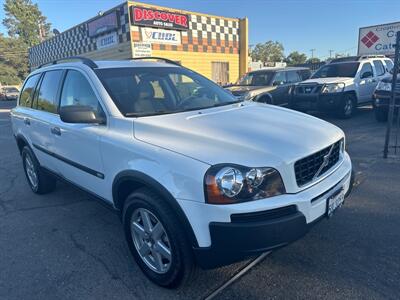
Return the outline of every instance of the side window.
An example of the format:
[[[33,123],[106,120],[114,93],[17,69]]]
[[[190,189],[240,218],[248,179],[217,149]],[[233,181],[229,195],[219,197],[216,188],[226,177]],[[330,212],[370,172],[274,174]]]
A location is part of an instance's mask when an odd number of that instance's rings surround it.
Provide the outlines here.
[[[281,85],[286,84],[287,80],[286,79],[286,73],[284,72],[277,72],[274,79],[273,84],[274,86],[278,86]]]
[[[386,61],[385,59],[386,66],[388,71],[391,71],[394,65],[392,61],[393,60],[388,59]]]
[[[41,83],[37,97],[37,109],[53,113],[57,113],[58,102],[57,95],[58,89],[62,74],[62,70],[57,70],[55,71],[48,71],[45,73]]]
[[[62,90],[61,95],[61,99],[60,106],[62,107],[74,105],[85,106],[90,106],[93,110],[98,112],[99,114],[103,114],[102,109],[93,91],[91,86],[83,74],[78,71],[73,70],[69,70],[67,73]]]
[[[299,71],[300,75],[302,81],[309,79],[311,76],[311,71],[309,70],[301,70]]]
[[[40,76],[40,74],[36,74],[28,78],[23,88],[19,101],[19,105],[25,107],[31,107],[32,105],[32,101],[35,87],[38,80]]]
[[[373,63],[377,74],[375,75],[380,76],[385,74],[385,70],[382,62],[378,60],[374,60]]]
[[[373,72],[372,65],[368,62],[362,66],[360,73],[360,78],[362,79],[369,78],[373,77]]]
[[[297,72],[298,71],[291,71],[287,72],[287,82],[290,83],[296,83],[300,81],[301,81],[301,80]]]

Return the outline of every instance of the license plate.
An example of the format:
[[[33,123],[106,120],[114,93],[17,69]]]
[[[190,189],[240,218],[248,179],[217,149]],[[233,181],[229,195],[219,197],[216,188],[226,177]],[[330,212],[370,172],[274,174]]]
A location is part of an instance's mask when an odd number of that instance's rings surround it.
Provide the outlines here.
[[[344,190],[343,188],[341,189],[333,195],[327,199],[327,214],[328,218],[331,217],[336,209],[343,205],[345,196]]]

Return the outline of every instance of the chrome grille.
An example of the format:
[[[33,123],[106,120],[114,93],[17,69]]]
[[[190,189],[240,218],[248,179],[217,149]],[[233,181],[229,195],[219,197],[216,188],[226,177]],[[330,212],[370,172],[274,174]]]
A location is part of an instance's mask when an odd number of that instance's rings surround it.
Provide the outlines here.
[[[341,144],[344,142],[341,140],[325,148],[320,151],[297,161],[294,166],[295,170],[296,180],[299,187],[305,185],[315,179],[321,176],[331,169],[338,162],[340,158]]]
[[[313,84],[304,84],[300,85],[297,85],[295,88],[295,93],[298,94],[315,94],[320,92],[322,87],[321,85]]]

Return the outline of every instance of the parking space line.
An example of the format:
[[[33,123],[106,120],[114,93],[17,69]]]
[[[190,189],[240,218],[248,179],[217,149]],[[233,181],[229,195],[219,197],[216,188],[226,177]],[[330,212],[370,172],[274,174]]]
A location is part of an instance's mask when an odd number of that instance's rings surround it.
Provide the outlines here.
[[[213,299],[240,278],[244,275],[255,266],[261,262],[267,256],[271,253],[271,251],[262,254],[252,261],[227,281],[215,290],[210,294],[203,299],[205,300],[209,300]]]
[[[0,109],[0,113],[6,113],[11,111],[11,109]]]

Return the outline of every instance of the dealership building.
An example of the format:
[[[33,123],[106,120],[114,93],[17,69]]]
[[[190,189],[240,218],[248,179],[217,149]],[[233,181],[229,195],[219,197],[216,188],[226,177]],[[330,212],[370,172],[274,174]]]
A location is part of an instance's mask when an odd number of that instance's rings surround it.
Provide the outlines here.
[[[59,59],[74,56],[82,56],[97,60],[113,60],[149,56],[168,58],[196,71],[219,83],[234,82],[247,71],[248,61],[248,18],[241,19],[210,15],[128,1],[70,29],[47,40],[29,49],[29,60],[33,69],[43,64]]]

